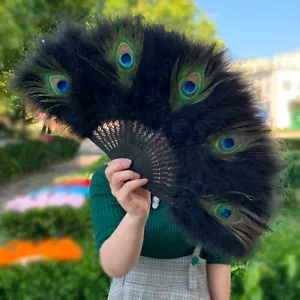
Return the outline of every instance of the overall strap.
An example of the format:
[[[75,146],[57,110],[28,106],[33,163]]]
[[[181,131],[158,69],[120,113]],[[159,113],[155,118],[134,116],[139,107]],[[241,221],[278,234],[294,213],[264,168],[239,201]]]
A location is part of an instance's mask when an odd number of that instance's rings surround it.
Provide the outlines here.
[[[200,285],[203,280],[201,278],[205,279],[207,275],[206,274],[206,261],[200,257],[201,246],[197,245],[191,257],[191,260],[189,266],[189,282],[190,290],[195,290],[200,289]]]

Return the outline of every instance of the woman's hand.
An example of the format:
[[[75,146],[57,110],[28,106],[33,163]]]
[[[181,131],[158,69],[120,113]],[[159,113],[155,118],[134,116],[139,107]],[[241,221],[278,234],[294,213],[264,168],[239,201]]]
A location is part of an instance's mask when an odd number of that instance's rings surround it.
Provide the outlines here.
[[[127,170],[130,166],[132,162],[128,159],[116,159],[109,162],[107,168],[105,169],[105,173],[108,180],[109,181],[112,194],[117,200],[122,207],[127,213],[130,216],[135,219],[147,221],[151,205],[151,200],[149,192],[141,187],[146,184],[148,180],[143,178],[141,180],[140,175],[130,170]]]

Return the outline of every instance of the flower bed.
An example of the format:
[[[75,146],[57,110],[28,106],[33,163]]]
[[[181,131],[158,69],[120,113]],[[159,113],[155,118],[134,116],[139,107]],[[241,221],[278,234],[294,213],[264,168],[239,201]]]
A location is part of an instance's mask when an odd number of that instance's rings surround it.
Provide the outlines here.
[[[83,177],[74,179],[69,178],[63,182],[51,185],[32,192],[31,194],[17,197],[8,203],[5,208],[5,212],[0,219],[0,229],[4,230],[11,236],[15,238],[26,239],[39,239],[47,237],[54,237],[71,236],[75,238],[81,238],[87,235],[91,235],[91,222],[88,202],[86,200],[88,196],[90,180]]]
[[[74,299],[91,300],[106,299],[110,280],[101,269],[94,239],[88,201],[90,177],[94,171],[109,160],[104,155],[99,161],[80,173],[65,177],[57,178],[48,186],[32,192],[31,194],[19,197],[7,204],[5,213],[0,217],[0,231],[11,237],[10,241],[7,237],[0,248],[0,256],[4,258],[0,260],[0,299],[24,299],[29,300],[48,299],[55,300]]]
[[[29,240],[22,241],[16,240],[11,241],[3,247],[0,248],[0,267],[7,266],[18,263],[25,264],[25,265],[29,262],[40,260],[44,260],[51,261],[49,260],[68,261],[79,261],[82,256],[82,251],[80,247],[72,239],[68,238],[62,238],[60,239],[47,239],[37,242],[33,242]]]

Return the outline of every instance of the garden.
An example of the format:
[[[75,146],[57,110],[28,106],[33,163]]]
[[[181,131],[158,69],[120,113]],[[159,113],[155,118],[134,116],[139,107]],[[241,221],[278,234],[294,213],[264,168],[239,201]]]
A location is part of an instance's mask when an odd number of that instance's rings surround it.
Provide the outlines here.
[[[96,246],[93,234],[89,203],[89,188],[91,177],[95,170],[105,164],[109,159],[103,154],[99,160],[80,172],[70,175],[56,178],[26,195],[21,195],[6,203],[4,210],[0,215],[0,300],[106,300],[108,292],[110,280],[100,268]],[[30,0],[10,0],[0,3],[0,142],[3,137],[13,141],[0,147],[0,185],[14,181],[33,173],[44,172],[52,165],[75,157],[81,143],[68,134],[65,129],[42,116],[32,116],[22,100],[8,92],[8,80],[13,65],[22,58],[23,51],[29,48],[37,33],[47,32],[57,21],[66,17],[79,19],[91,14],[117,15],[132,14],[142,14],[150,20],[166,23],[171,29],[185,29],[188,33],[193,32],[196,36],[209,41],[215,41],[220,48],[226,43],[218,38],[215,25],[197,6],[193,0],[182,1],[92,0],[83,1],[75,0],[49,1]],[[273,230],[263,237],[259,248],[252,257],[246,260],[232,262],[232,300],[300,300],[300,140],[285,140],[286,150],[286,158],[289,163],[286,179],[286,191],[278,217],[271,226]],[[34,117],[39,117],[39,123]]]
[[[0,219],[1,244],[0,253],[0,299],[106,299],[110,279],[100,270],[92,230],[88,199],[89,184],[92,173],[100,166],[109,161],[104,155],[99,161],[88,168],[80,172],[67,177],[56,178],[48,185],[27,195],[21,196],[7,203],[5,210]]]
[[[87,168],[71,176],[55,178],[48,186],[42,187],[28,195],[20,196],[6,204],[5,211],[0,218],[1,245],[0,252],[0,299],[24,299],[28,300],[49,299],[63,300],[68,299],[106,299],[109,287],[110,280],[104,273],[99,265],[93,233],[88,201],[90,179],[94,171],[109,160],[104,154],[98,161]],[[290,300],[300,299],[300,218],[299,195],[300,181],[300,152],[297,148],[300,141],[288,141],[289,147],[286,156],[290,163],[288,170],[289,188],[286,193],[282,206],[280,216],[272,225],[273,232],[268,233],[263,237],[261,245],[254,255],[246,261],[232,262],[232,299],[243,300],[285,299]]]

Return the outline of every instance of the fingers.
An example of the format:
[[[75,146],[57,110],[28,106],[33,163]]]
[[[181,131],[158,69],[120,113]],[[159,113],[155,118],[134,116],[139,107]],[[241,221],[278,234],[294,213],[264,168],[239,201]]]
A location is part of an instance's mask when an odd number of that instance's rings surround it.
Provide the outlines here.
[[[116,192],[117,196],[120,199],[127,199],[128,196],[134,191],[138,188],[142,187],[144,185],[148,182],[148,179],[142,178],[144,179],[137,179],[129,181],[125,184],[123,186],[120,190]]]
[[[140,177],[140,175],[130,170],[126,170],[124,171],[120,171],[112,174],[110,184],[111,189],[113,193],[121,189],[124,184],[124,182],[130,180],[139,179]]]
[[[115,172],[121,171],[127,169],[128,169],[131,164],[131,160],[127,159],[119,158],[121,159],[117,159],[110,161],[108,165],[105,170],[105,174],[109,182],[111,182],[112,176]]]
[[[125,201],[127,200],[132,192],[136,190],[138,194],[142,195],[147,197],[148,196],[146,191],[140,188],[147,183],[149,179],[140,179],[140,175],[130,170],[126,170],[131,166],[131,160],[121,158],[110,161],[108,165],[105,170],[105,174],[110,184],[112,194],[118,199],[119,203],[121,199]]]

